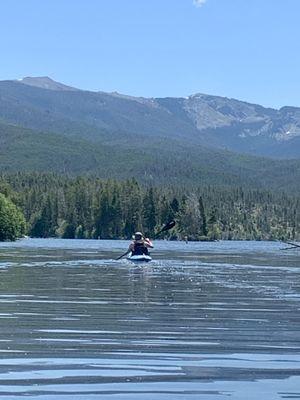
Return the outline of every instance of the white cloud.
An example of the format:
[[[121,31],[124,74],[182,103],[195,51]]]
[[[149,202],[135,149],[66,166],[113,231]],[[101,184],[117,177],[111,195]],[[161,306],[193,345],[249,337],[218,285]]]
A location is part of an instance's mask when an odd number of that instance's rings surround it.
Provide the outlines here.
[[[206,3],[206,0],[193,0],[193,4],[197,7],[200,7]]]

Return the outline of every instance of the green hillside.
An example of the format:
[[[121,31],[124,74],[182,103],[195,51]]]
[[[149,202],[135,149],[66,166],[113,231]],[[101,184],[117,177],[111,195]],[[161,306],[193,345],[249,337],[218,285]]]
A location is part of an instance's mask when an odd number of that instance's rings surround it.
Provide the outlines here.
[[[219,151],[206,148],[199,145],[193,145],[175,140],[171,143],[165,139],[145,137],[141,135],[111,136],[109,140],[93,142],[83,138],[69,137],[55,133],[43,132],[0,123],[0,171],[25,171],[54,172],[62,174],[77,175],[87,174],[105,178],[125,179],[134,176],[142,183],[149,184],[180,185],[189,187],[203,185],[234,186],[242,186],[286,190],[294,192],[299,190],[298,184],[300,176],[300,161],[294,160],[279,161],[237,154],[225,151]]]

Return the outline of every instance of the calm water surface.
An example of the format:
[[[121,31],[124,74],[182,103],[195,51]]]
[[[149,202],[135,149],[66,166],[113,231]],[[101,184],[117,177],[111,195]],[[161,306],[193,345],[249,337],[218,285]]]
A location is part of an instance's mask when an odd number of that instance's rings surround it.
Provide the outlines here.
[[[125,251],[128,243],[120,241],[42,240],[29,239],[0,245],[0,399],[28,398],[41,400],[68,399],[188,400],[201,399],[300,399],[300,250],[281,251],[281,243],[246,242],[189,243],[157,242],[152,263],[140,266],[135,265],[126,260],[115,261],[116,257]]]

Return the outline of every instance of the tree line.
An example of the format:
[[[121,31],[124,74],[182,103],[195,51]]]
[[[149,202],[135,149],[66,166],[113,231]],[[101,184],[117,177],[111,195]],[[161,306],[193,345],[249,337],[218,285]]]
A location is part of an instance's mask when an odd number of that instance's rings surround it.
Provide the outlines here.
[[[274,193],[262,190],[251,190],[240,187],[225,188],[209,186],[204,186],[187,189],[183,187],[145,187],[132,178],[126,181],[104,180],[93,177],[78,177],[74,178],[51,174],[25,173],[0,175],[0,193],[9,201],[16,205],[16,210],[22,210],[26,223],[28,235],[34,237],[47,237],[99,239],[129,239],[136,230],[142,231],[151,238],[161,226],[173,219],[177,220],[176,228],[166,234],[166,238],[173,240],[181,240],[186,237],[190,240],[273,240],[280,239],[300,240],[300,196],[290,196],[283,193]],[[17,236],[25,233],[24,227],[18,231]]]

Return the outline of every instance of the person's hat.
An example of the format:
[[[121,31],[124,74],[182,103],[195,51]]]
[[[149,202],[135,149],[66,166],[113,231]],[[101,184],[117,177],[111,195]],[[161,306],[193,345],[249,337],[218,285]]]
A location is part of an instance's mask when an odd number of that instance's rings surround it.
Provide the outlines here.
[[[140,232],[136,232],[134,235],[135,239],[140,238],[144,237],[142,236],[144,235]]]

